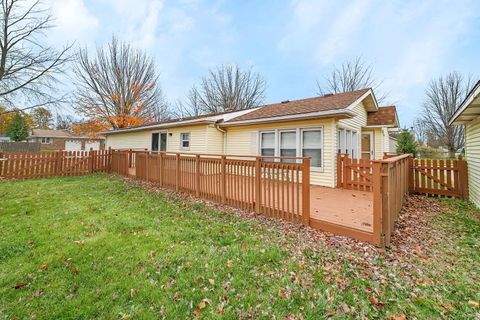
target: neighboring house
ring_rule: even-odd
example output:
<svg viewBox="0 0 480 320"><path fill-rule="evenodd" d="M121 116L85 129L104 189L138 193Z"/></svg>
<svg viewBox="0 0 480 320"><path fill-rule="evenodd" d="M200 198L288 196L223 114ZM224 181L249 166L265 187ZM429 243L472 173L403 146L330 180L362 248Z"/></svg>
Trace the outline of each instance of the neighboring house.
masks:
<svg viewBox="0 0 480 320"><path fill-rule="evenodd" d="M479 80L450 120L450 124L459 125L465 125L465 155L468 165L469 197L479 208L480 206L480 175L477 173L480 172L480 81Z"/></svg>
<svg viewBox="0 0 480 320"><path fill-rule="evenodd" d="M0 142L6 142L10 141L10 137L6 136L0 136Z"/></svg>
<svg viewBox="0 0 480 320"><path fill-rule="evenodd" d="M79 136L75 136L64 130L40 129L32 129L30 135L26 140L30 142L41 142L41 151L53 151L60 150L73 151L90 150L90 148L97 150L104 149L104 138L92 139L88 137Z"/></svg>
<svg viewBox="0 0 480 320"><path fill-rule="evenodd" d="M346 93L328 94L323 96L293 101L285 101L248 110L213 114L167 121L154 124L103 132L106 137L106 146L117 149L142 148L155 151L240 155L287 156L307 156L312 158L311 184L335 187L336 156L338 152L347 153L353 158L382 159L383 153L391 150L390 130L394 130L399 127L398 117L394 106L379 108L372 89L364 89Z"/></svg>

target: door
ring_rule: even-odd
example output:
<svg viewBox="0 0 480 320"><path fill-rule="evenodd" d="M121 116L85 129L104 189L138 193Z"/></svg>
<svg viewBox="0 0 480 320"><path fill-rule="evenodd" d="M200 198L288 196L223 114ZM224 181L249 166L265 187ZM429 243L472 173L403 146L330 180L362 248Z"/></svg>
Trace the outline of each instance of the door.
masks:
<svg viewBox="0 0 480 320"><path fill-rule="evenodd" d="M81 151L82 149L82 142L79 140L66 140L65 143L65 150L68 151Z"/></svg>
<svg viewBox="0 0 480 320"><path fill-rule="evenodd" d="M166 132L162 132L160 133L153 133L152 136L152 145L151 150L155 152L162 151L166 151L167 141L167 134Z"/></svg>
<svg viewBox="0 0 480 320"><path fill-rule="evenodd" d="M92 147L93 150L100 150L100 142L98 141L86 141L85 144L85 150L89 151Z"/></svg>
<svg viewBox="0 0 480 320"><path fill-rule="evenodd" d="M373 160L374 156L373 132L365 132L367 133L362 133L361 146L361 157L362 159Z"/></svg>

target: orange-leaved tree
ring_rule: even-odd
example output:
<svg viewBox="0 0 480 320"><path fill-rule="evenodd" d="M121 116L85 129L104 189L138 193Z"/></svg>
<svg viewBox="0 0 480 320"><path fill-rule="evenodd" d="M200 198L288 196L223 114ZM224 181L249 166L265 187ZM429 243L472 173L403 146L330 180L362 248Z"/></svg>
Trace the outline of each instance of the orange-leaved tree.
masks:
<svg viewBox="0 0 480 320"><path fill-rule="evenodd" d="M90 57L86 49L79 49L78 54L78 59L74 69L76 78L75 109L90 122L97 124L104 124L113 129L130 127L143 124L148 122L161 120L168 117L168 110L159 85L159 75L156 70L153 59L140 50L133 48L126 43L118 41L114 36L106 48L97 47L95 57Z"/></svg>

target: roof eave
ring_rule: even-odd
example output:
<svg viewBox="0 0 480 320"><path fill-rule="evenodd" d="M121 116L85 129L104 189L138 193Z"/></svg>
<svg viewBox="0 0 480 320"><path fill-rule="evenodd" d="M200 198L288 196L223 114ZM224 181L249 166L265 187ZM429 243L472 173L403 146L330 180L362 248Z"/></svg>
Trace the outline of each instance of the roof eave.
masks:
<svg viewBox="0 0 480 320"><path fill-rule="evenodd" d="M472 90L465 99L462 103L458 109L451 118L449 122L449 125L459 125L467 123L473 119L465 120L459 119L464 111L468 108L477 97L480 96L480 81L478 81ZM480 115L480 110L479 112L475 115Z"/></svg>
<svg viewBox="0 0 480 320"><path fill-rule="evenodd" d="M207 120L195 121L191 120L193 121L183 121L152 125L146 126L129 128L113 130L100 132L100 134L105 135L107 135L128 132L141 131L145 130L166 129L176 127L193 125L206 124L216 123L218 120Z"/></svg>
<svg viewBox="0 0 480 320"><path fill-rule="evenodd" d="M333 110L314 112L306 113L284 116L279 116L266 118L262 118L250 120L242 120L238 121L226 122L220 124L221 127L237 126L254 124L263 123L276 122L291 121L308 119L321 118L339 117L348 118L355 116L355 113L349 110L343 109L338 110Z"/></svg>

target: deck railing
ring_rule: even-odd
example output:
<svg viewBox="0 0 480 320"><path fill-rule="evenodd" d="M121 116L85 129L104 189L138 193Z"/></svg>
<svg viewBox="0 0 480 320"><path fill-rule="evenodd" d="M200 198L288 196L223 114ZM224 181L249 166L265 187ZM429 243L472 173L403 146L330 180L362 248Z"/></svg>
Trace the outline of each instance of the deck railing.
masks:
<svg viewBox="0 0 480 320"><path fill-rule="evenodd" d="M264 157L178 153L165 153L137 152L135 167L137 178L179 191L190 193L210 200L293 222L309 225L310 217L310 158L282 157ZM128 157L128 153L114 151L113 161L117 152L119 157ZM123 165L123 173L127 166Z"/></svg>
<svg viewBox="0 0 480 320"><path fill-rule="evenodd" d="M26 179L59 176L77 176L89 174L95 172L110 172L110 162L111 150L91 150L89 151L64 151L33 153L0 153L0 177L7 179Z"/></svg>
<svg viewBox="0 0 480 320"><path fill-rule="evenodd" d="M372 162L373 172L372 176L373 190L373 229L374 241L380 246L389 246L391 236L394 230L394 224L397 220L406 198L409 192L409 166L412 155L405 154L385 159Z"/></svg>

